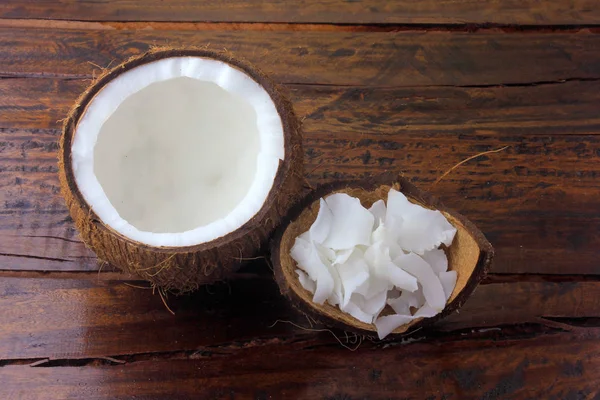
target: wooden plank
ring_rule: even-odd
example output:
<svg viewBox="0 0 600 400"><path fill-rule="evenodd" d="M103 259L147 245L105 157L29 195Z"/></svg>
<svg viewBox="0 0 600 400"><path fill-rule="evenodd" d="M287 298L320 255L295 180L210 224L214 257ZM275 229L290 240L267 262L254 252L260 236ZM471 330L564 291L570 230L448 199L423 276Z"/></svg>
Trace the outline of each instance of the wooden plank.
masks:
<svg viewBox="0 0 600 400"><path fill-rule="evenodd" d="M569 81L561 83L510 87L468 88L436 87L379 88L367 87L326 87L315 85L286 85L299 117L325 131L351 131L392 135L399 131L432 134L452 132L467 134L503 133L524 135L534 133L546 135L595 134L599 132L600 120L596 112L599 99L600 81ZM81 92L90 84L90 80L39 79L0 79L0 110L2 114L0 128L45 129L60 129L62 120ZM385 142L372 143L384 148Z"/></svg>
<svg viewBox="0 0 600 400"><path fill-rule="evenodd" d="M172 0L167 3L157 0L139 2L127 0L120 0L108 2L94 2L71 0L58 0L39 2L24 2L17 0L4 0L0 5L0 18L30 18L95 21L199 21L222 22L277 22L300 23L384 24L509 24L544 25L559 24L563 25L600 24L600 14L593 0L556 1L541 4L533 0L508 0L497 2L489 0L478 2L476 7L467 0L452 1L448 0L438 1L431 0L416 2L408 0L398 0L391 2L383 0L356 0L352 1L332 0L323 1L303 0L291 3L272 0L259 2L255 1L231 0L224 2L193 2L182 0Z"/></svg>
<svg viewBox="0 0 600 400"><path fill-rule="evenodd" d="M151 290L129 286L126 282L103 279L3 278L0 282L0 354L0 360L44 358L57 359L75 359L162 352L196 350L229 343L275 338L318 337L325 343L335 343L332 335L309 332L285 323L273 324L277 321L291 321L303 327L310 327L309 322L293 310L289 304L281 295L271 276L241 278L229 283L207 287L194 294L167 299L176 316L171 315L162 303L159 295ZM437 325L437 331L498 327L515 324L544 322L539 317L567 317L571 318L600 317L600 281L563 283L537 282L495 283L480 286L462 309ZM132 282L136 286L144 283Z"/></svg>
<svg viewBox="0 0 600 400"><path fill-rule="evenodd" d="M598 215L600 192L596 179L600 174L600 120L596 117L600 82L567 82L560 84L520 87L464 88L346 88L297 85L289 87L297 112L304 120L307 177L312 184L378 173L387 169L400 169L426 190L438 176L461 160L482 151L509 145L504 152L463 165L433 189L448 204L466 214L483 229L497 248L497 257L493 272L505 273L599 274L600 270L596 258L600 226ZM96 261L79 241L59 194L55 157L61 119L86 83L78 80L44 79L0 79L0 105L3 115L0 125L0 202L4 216L0 223L0 269L53 270L77 271L97 268Z"/></svg>
<svg viewBox="0 0 600 400"><path fill-rule="evenodd" d="M74 225L66 210L64 202L60 196L60 189L56 174L57 170L58 130L37 130L20 134L13 130L0 130L0 176L2 221L8 223L0 235L0 270L41 270L48 271L57 270L68 271L97 270L99 266L95 256L77 237ZM52 108L51 104L61 103L57 95L64 92L60 82L47 82L51 87L37 84L45 81L35 82L36 92L23 93L24 87L8 79L2 79L0 83L0 111L3 120L9 121L16 116L25 126L35 126L36 122L43 118L57 125L57 120L64 117L64 104ZM35 93L36 98L28 98Z"/></svg>
<svg viewBox="0 0 600 400"><path fill-rule="evenodd" d="M3 27L0 31L0 48L7 49L0 54L0 76L41 76L90 77L95 67L91 63L104 67L145 51L152 45L208 45L215 49L225 48L255 63L281 83L312 83L338 85L383 86L460 85L489 85L560 81L567 79L599 79L600 51L600 36L591 32L569 33L520 33L508 34L493 32L472 33L464 32L320 32L254 31L184 31L53 29L42 29Z"/></svg>
<svg viewBox="0 0 600 400"><path fill-rule="evenodd" d="M57 398L71 399L86 398L103 399L126 398L160 399L169 398L228 399L232 398L253 399L310 399L314 398L343 399L365 398L374 399L508 399L596 399L600 394L600 331L597 327L582 333L566 333L523 340L484 340L479 342L421 343L382 349L368 344L354 352L309 341L283 342L277 341L264 346L221 348L181 355L170 360L159 357L109 366L111 360L99 360L95 365L48 367L32 367L25 365L11 365L0 368L0 393L5 398L33 399L42 398L50 391Z"/></svg>

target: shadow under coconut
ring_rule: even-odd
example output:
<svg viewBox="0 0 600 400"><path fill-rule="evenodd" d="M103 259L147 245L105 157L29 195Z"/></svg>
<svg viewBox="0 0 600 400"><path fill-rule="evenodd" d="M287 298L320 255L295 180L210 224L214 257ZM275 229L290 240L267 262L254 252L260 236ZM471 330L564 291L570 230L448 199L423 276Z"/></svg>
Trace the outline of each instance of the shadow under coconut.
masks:
<svg viewBox="0 0 600 400"><path fill-rule="evenodd" d="M132 282L128 288L130 292L129 297L144 297L154 305L152 312L161 320L148 326L148 330L161 337L160 341L174 339L186 342L191 348L258 339L292 332L294 328L287 326L272 326L279 319L291 319L299 321L301 317L295 316L288 302L280 294L279 289L273 278L269 265L263 260L254 260L245 265L239 272L232 275L225 281L204 285L193 292L178 295L166 293L162 300L158 290L147 289L148 282Z"/></svg>
<svg viewBox="0 0 600 400"><path fill-rule="evenodd" d="M209 343L216 345L234 342L242 342L266 339L280 338L284 340L294 340L303 337L313 345L316 338L321 345L335 344L337 338L341 338L342 345L354 346L347 342L348 334L338 329L331 330L327 327L308 319L301 313L297 312L287 299L281 295L280 290L274 279L270 264L264 259L250 261L226 281L201 286L196 292L174 296L169 294L165 300L174 315L169 314L166 320L171 319L171 324L175 326L188 323L196 325L194 334L197 338L196 346L203 346ZM168 314L168 310L161 304L161 314Z"/></svg>
<svg viewBox="0 0 600 400"><path fill-rule="evenodd" d="M91 283L94 295L90 297L90 288L86 287L84 301L75 305L79 316L82 331L77 335L82 342L71 344L79 348L85 348L87 353L103 354L125 361L136 360L137 354L181 352L182 357L195 357L228 354L235 354L236 348L257 345L282 346L293 346L299 350L308 350L332 346L342 351L358 349L362 351L388 345L430 341L449 334L442 332L444 328L435 326L399 337L394 337L381 341L359 336L316 323L295 310L290 302L281 294L269 265L264 259L258 259L250 262L227 281L203 286L195 292L177 296L170 294L164 299L175 315L168 311L157 292L148 287L146 282L136 281L100 281ZM108 347L112 353L106 354Z"/></svg>
<svg viewBox="0 0 600 400"><path fill-rule="evenodd" d="M330 327L312 319L296 309L281 293L275 281L271 265L261 258L248 263L226 281L203 286L195 292L176 296L168 296L166 302L175 315L171 316L174 325L183 320L195 321L199 329L198 333L216 344L278 337L289 340L302 336L313 345L319 346L337 344L354 351L361 343L373 342L378 343L410 343L412 338L436 337L441 333L434 324L425 330L418 329L394 336L382 341L377 339L375 334L371 337L360 336L335 327ZM318 339L316 343L312 339Z"/></svg>

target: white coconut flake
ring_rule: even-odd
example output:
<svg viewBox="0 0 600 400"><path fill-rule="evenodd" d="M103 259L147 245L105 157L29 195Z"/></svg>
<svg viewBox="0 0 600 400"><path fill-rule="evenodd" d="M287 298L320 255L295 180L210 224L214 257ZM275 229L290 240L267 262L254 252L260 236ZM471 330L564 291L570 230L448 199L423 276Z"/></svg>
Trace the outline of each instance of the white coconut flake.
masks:
<svg viewBox="0 0 600 400"><path fill-rule="evenodd" d="M448 260L445 252L441 249L434 249L425 252L421 257L429 264L436 274L439 274L448 270Z"/></svg>
<svg viewBox="0 0 600 400"><path fill-rule="evenodd" d="M333 215L330 232L327 238L322 244L334 250L338 250L349 249L357 245L369 245L374 221L373 215L361 205L360 200L343 193L337 193L327 197L325 200Z"/></svg>
<svg viewBox="0 0 600 400"><path fill-rule="evenodd" d="M364 254L364 257L368 264L373 267L377 267L391 260L389 253L389 248L384 245L383 242L377 242L372 245L368 247Z"/></svg>
<svg viewBox="0 0 600 400"><path fill-rule="evenodd" d="M377 243L384 244L384 242L387 246L388 242L389 234L387 229L385 225L382 221L372 233L371 236L371 243L373 244Z"/></svg>
<svg viewBox="0 0 600 400"><path fill-rule="evenodd" d="M387 250L392 260L405 252L402 249L393 239L393 235L389 231L383 221L373 232L371 236L371 243L381 243Z"/></svg>
<svg viewBox="0 0 600 400"><path fill-rule="evenodd" d="M370 299L375 296L384 291L392 290L393 286L389 279L388 269L388 265L391 261L388 248L381 243L375 243L367 249L364 254L364 258L367 262L369 266L370 276L369 280L359 287L355 292L362 294L365 298Z"/></svg>
<svg viewBox="0 0 600 400"><path fill-rule="evenodd" d="M389 299L388 303L397 314L404 315L411 315L410 308L420 309L425 303L425 299L423 295L421 285L419 285L419 290L412 293L407 291L402 291L400 296L395 299Z"/></svg>
<svg viewBox="0 0 600 400"><path fill-rule="evenodd" d="M393 309L396 314L410 316L411 314L410 307L411 307L407 300L408 299L403 299L399 297L394 299L389 299L387 300L387 304Z"/></svg>
<svg viewBox="0 0 600 400"><path fill-rule="evenodd" d="M340 304L343 300L343 285L338 269L331 265L327 265L327 268L334 282L333 289L330 295L327 300L331 305L336 305Z"/></svg>
<svg viewBox="0 0 600 400"><path fill-rule="evenodd" d="M310 232L308 231L307 231L299 235L297 239L301 239L307 242L311 242L310 236Z"/></svg>
<svg viewBox="0 0 600 400"><path fill-rule="evenodd" d="M340 265L345 263L355 251L359 251L361 250L356 247L353 248L336 251L336 257L333 263L336 264ZM364 252L360 252L363 253L360 255L364 256Z"/></svg>
<svg viewBox="0 0 600 400"><path fill-rule="evenodd" d="M415 318L430 318L435 316L441 312L433 308L427 304L426 304L420 308L414 315Z"/></svg>
<svg viewBox="0 0 600 400"><path fill-rule="evenodd" d="M306 272L310 278L316 282L316 288L314 293L313 302L318 304L322 304L332 295L334 288L334 280L326 265L322 261L314 244L301 239L297 238L290 252L291 256L297 263L299 268Z"/></svg>
<svg viewBox="0 0 600 400"><path fill-rule="evenodd" d="M313 242L321 259L324 264L329 266L330 265L336 260L337 256L335 251L320 244L316 242Z"/></svg>
<svg viewBox="0 0 600 400"><path fill-rule="evenodd" d="M386 273L389 280L394 286L405 291L412 292L416 291L418 287L417 284L417 279L412 275L407 272L390 261L386 266L387 268Z"/></svg>
<svg viewBox="0 0 600 400"><path fill-rule="evenodd" d="M374 323L377 329L379 339L383 339L388 335L401 326L420 318L430 318L440 313L426 304L417 311L413 316L409 315L395 314L388 315L377 318Z"/></svg>
<svg viewBox="0 0 600 400"><path fill-rule="evenodd" d="M398 245L394 243L390 243L388 246L389 252L390 257L392 260L402 255L403 255L407 253Z"/></svg>
<svg viewBox="0 0 600 400"><path fill-rule="evenodd" d="M316 287L313 298L313 302L317 304L323 304L330 297L333 292L334 284L333 280L328 272L326 276L325 274L320 275L316 282Z"/></svg>
<svg viewBox="0 0 600 400"><path fill-rule="evenodd" d="M364 298L362 295L358 294L353 295L353 298L356 297L356 304L364 311L369 314L373 315L373 318L376 318L386 305L387 295L387 291L383 291L369 299Z"/></svg>
<svg viewBox="0 0 600 400"><path fill-rule="evenodd" d="M311 245L311 242L303 239L302 237L297 237L290 251L290 255L297 263L302 270L308 273L309 277L313 280L317 279L319 273L318 268L309 268L316 263L312 260L316 253L318 261L322 266L322 262L317 253L316 252L316 247L313 252L314 245Z"/></svg>
<svg viewBox="0 0 600 400"><path fill-rule="evenodd" d="M439 274L439 278L443 288L444 288L444 292L446 297L446 301L449 299L456 285L457 279L457 271L445 271L440 273Z"/></svg>
<svg viewBox="0 0 600 400"><path fill-rule="evenodd" d="M407 296L410 295L414 296L415 301L415 305L411 306L418 309L425 305L426 301L426 300L423 293L423 287L421 283L419 283L418 286L418 290L412 293L406 293Z"/></svg>
<svg viewBox="0 0 600 400"><path fill-rule="evenodd" d="M393 259L405 253L395 240L394 236L387 227L386 222L381 222L377 228L373 232L371 236L371 243L381 243L387 250L391 259ZM393 224L397 220L391 216L388 222Z"/></svg>
<svg viewBox="0 0 600 400"><path fill-rule="evenodd" d="M373 315L367 313L363 311L354 303L351 300L347 305L341 308L341 310L349 314L361 322L369 324L373 323Z"/></svg>
<svg viewBox="0 0 600 400"><path fill-rule="evenodd" d="M374 227L376 230L378 226L384 221L385 221L386 215L386 205L384 201L382 200L377 200L369 209L369 210L374 217L375 221L374 223Z"/></svg>
<svg viewBox="0 0 600 400"><path fill-rule="evenodd" d="M401 326L406 324L412 321L415 317L403 315L394 314L377 318L374 323L376 327L379 339L383 339L388 335Z"/></svg>
<svg viewBox="0 0 600 400"><path fill-rule="evenodd" d="M315 221L309 229L310 239L316 243L323 244L329 234L331 228L333 216L326 202L322 199L320 199L320 206L319 211L317 217Z"/></svg>
<svg viewBox="0 0 600 400"><path fill-rule="evenodd" d="M314 294L316 287L315 281L309 278L307 274L303 271L299 269L296 269L295 273L296 272L298 276L301 286L306 290Z"/></svg>
<svg viewBox="0 0 600 400"><path fill-rule="evenodd" d="M444 290L438 277L433 271L430 265L417 255L413 253L410 253L399 257L394 260L394 264L398 266L415 277L416 277L423 287L423 294L428 304L437 310L442 310L445 305L445 295Z"/></svg>
<svg viewBox="0 0 600 400"><path fill-rule="evenodd" d="M381 280L389 282L400 289L407 290L411 292L415 291L417 288L417 279L411 275L396 266L392 261L390 255L390 249L381 242L377 242L370 246L365 253L365 259L369 264L372 267L373 275ZM377 294L372 292L372 291L366 295L369 298ZM378 286L377 290L381 290Z"/></svg>
<svg viewBox="0 0 600 400"><path fill-rule="evenodd" d="M366 262L365 262L360 255L350 258L344 263L338 266L337 267L343 288L343 300L342 305L346 306L349 302L352 295L357 289L369 279L369 268Z"/></svg>
<svg viewBox="0 0 600 400"><path fill-rule="evenodd" d="M440 211L427 209L417 204L411 203L404 194L393 189L389 191L387 207L386 223L391 231L395 236L398 243L404 250L416 253L422 255L427 251L437 248L441 243L450 246L456 232L456 228L451 225ZM397 218L395 224L387 219ZM401 224L397 221L401 218Z"/></svg>
<svg viewBox="0 0 600 400"><path fill-rule="evenodd" d="M369 279L366 281L355 290L355 293L362 294L365 298L369 299L375 296L384 291L389 290L390 284L387 280L377 277L373 272L373 268L371 267L369 268L370 274Z"/></svg>

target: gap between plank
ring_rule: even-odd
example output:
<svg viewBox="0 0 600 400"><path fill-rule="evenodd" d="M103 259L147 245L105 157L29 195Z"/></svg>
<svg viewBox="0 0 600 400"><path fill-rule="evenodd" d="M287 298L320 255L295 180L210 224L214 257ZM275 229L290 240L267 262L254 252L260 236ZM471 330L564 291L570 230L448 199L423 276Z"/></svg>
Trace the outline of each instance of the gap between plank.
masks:
<svg viewBox="0 0 600 400"><path fill-rule="evenodd" d="M430 23L379 23L371 24L349 23L319 23L259 22L214 22L198 21L194 22L164 21L117 21L50 19L0 18L0 27L59 29L116 30L170 30L193 31L228 30L264 31L311 31L334 32L402 32L407 31L489 33L553 33L557 32L574 33L585 31L592 33L600 33L600 24L565 25L561 24L551 25L525 25L490 23L444 23L440 24Z"/></svg>
<svg viewBox="0 0 600 400"><path fill-rule="evenodd" d="M71 279L88 280L93 279L101 281L116 281L132 283L147 282L140 278L126 273L113 270L89 271L40 271L18 270L10 270L2 269L0 265L0 278L41 279L63 279L67 280ZM576 282L600 282L600 275L570 274L547 274L525 273L521 274L517 273L508 274L500 273L489 273L481 283L483 285L509 283L532 282L548 282L553 283ZM235 274L230 280L263 279L273 279L270 274L260 272L256 273L248 272Z"/></svg>
<svg viewBox="0 0 600 400"><path fill-rule="evenodd" d="M279 337L252 339L203 347L190 350L184 350L136 353L77 358L17 358L0 360L0 368L7 366L27 366L39 368L60 367L109 366L121 366L125 364L148 361L208 359L218 357L235 356L235 350L282 345L294 347L299 351L306 351L322 348L338 348L344 351L337 341L325 334L295 334L286 338ZM563 333L571 333L575 336L583 338L595 335L600 325L600 318L579 318L577 322L572 324L568 321L556 324L550 323L544 324L545 317L540 317L538 323L529 323L510 325L503 325L482 328L474 327L449 331L430 331L425 335L421 335L417 332L402 337L379 341L363 340L361 347L373 350L389 348L424 341L429 344L470 341L474 343L487 341L498 342L512 342Z"/></svg>
<svg viewBox="0 0 600 400"><path fill-rule="evenodd" d="M373 89L390 90L402 88L408 89L413 88L417 89L422 88L489 88L533 87L551 85L558 85L573 82L600 82L600 77L571 77L558 79L551 81L516 82L470 85L420 85L398 86L362 85L351 85L320 83L278 82L279 84L289 88L289 89L311 87L316 87L348 89ZM49 73L44 72L40 73L8 73L0 71L0 80L27 79L52 79L68 81L91 81L94 77L90 74L75 74L69 75Z"/></svg>

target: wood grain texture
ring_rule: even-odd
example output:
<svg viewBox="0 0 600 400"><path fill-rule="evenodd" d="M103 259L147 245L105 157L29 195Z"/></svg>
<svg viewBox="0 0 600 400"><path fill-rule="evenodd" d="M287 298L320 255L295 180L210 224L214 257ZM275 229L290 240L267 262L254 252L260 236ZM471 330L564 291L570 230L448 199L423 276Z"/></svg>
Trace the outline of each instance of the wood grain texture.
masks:
<svg viewBox="0 0 600 400"><path fill-rule="evenodd" d="M549 25L600 24L600 13L594 0L555 1L542 3L532 0L479 1L475 4L466 0L455 1L445 0L439 1L431 0L416 2L408 0L387 1L383 0L368 1L364 0L301 0L290 3L272 0L258 2L238 0L193 2L182 0L165 2L157 0L140 2L128 0L120 0L108 2L95 2L76 0L57 0L38 2L25 2L17 0L4 0L0 6L0 18L32 18L98 21L200 21L223 22L267 22L369 24L465 24L469 23L482 24L491 23L504 24Z"/></svg>
<svg viewBox="0 0 600 400"><path fill-rule="evenodd" d="M596 116L600 97L600 82L572 82L539 86L475 88L367 88L290 85L288 89L298 114L304 121L304 142L307 177L313 186L341 178L357 178L387 170L401 169L414 182L426 190L445 171L464 158L490 149L511 146L503 152L478 159L461 166L433 189L446 203L469 217L482 229L497 249L494 273L600 274L596 256L600 235L600 189L597 184L600 168L600 119ZM76 232L58 193L56 154L60 120L89 81L78 80L15 78L0 80L0 107L3 117L0 122L0 205L4 214L0 224L0 269L55 270L72 271L98 269L96 261L78 240Z"/></svg>
<svg viewBox="0 0 600 400"><path fill-rule="evenodd" d="M206 46L215 49L225 48L255 64L280 83L312 83L332 85L355 85L375 87L438 85L491 85L562 81L568 79L600 79L600 35L588 32L572 33L521 33L507 34L490 32L480 33L454 32L381 32L363 33L341 32L177 31L152 31L5 28L0 28L0 48L7 49L0 54L0 76L38 76L91 77L95 66L106 67L147 50L151 45Z"/></svg>
<svg viewBox="0 0 600 400"><path fill-rule="evenodd" d="M465 0L384 1L300 0L296 2L198 1L95 1L51 0L34 2L0 1L0 340L0 399L74 398L99 399L128 398L159 399L197 398L452 399L600 399L600 267L597 262L600 239L600 119L598 112L600 89L600 10L593 0L552 1L517 0L472 2ZM146 283L97 265L95 256L81 244L58 191L56 154L61 122L74 100L100 69L146 51L151 45L191 45L230 50L261 67L287 89L305 126L304 148L308 181L311 185L402 169L414 183L433 192L478 224L498 250L493 273L460 310L427 331L416 332L410 338L364 343L354 352L344 349L329 331L309 331L310 321L293 311L280 293L265 262L255 261L229 282L201 288L197 293L165 300L177 315L172 316ZM433 181L456 163L476 153L506 146L503 152L481 157L459 167L432 189ZM353 346L356 339L335 330L342 343Z"/></svg>
<svg viewBox="0 0 600 400"><path fill-rule="evenodd" d="M52 361L37 367L25 365L11 365L0 368L0 393L5 398L33 399L42 398L51 390L54 396L66 399L92 398L97 399L132 398L157 399L185 399L190 398L213 399L314 399L351 399L358 398L381 399L449 399L594 399L598 397L600 384L600 333L598 328L588 328L584 332L566 333L521 340L482 340L478 342L420 343L383 349L368 344L354 352L335 346L328 346L313 340L298 340L291 342L276 340L263 346L252 344L218 348L181 355L174 359L151 358L143 361L98 360L97 365L52 367Z"/></svg>
<svg viewBox="0 0 600 400"><path fill-rule="evenodd" d="M279 320L291 321L302 327L310 328L310 322L292 309L287 300L283 298L270 275L256 276L244 275L228 283L205 287L195 294L168 298L168 304L177 315L171 315L163 305L158 293L153 294L152 290L129 286L147 286L142 282L99 280L93 274L87 279L24 278L3 278L0 282L0 306L3 311L0 317L0 360L33 359L82 359L125 355L209 349L214 346L275 338L291 340L297 337L317 337L324 343L336 343L334 338L326 332L316 333L306 331L285 323L272 324ZM546 324L542 317L600 318L600 282L593 281L564 283L538 282L495 283L480 286L460 311L439 322L433 331L427 330L426 336L441 332L487 328L500 328L492 331L501 334L505 326L519 324ZM336 331L338 336L345 337L342 332Z"/></svg>

